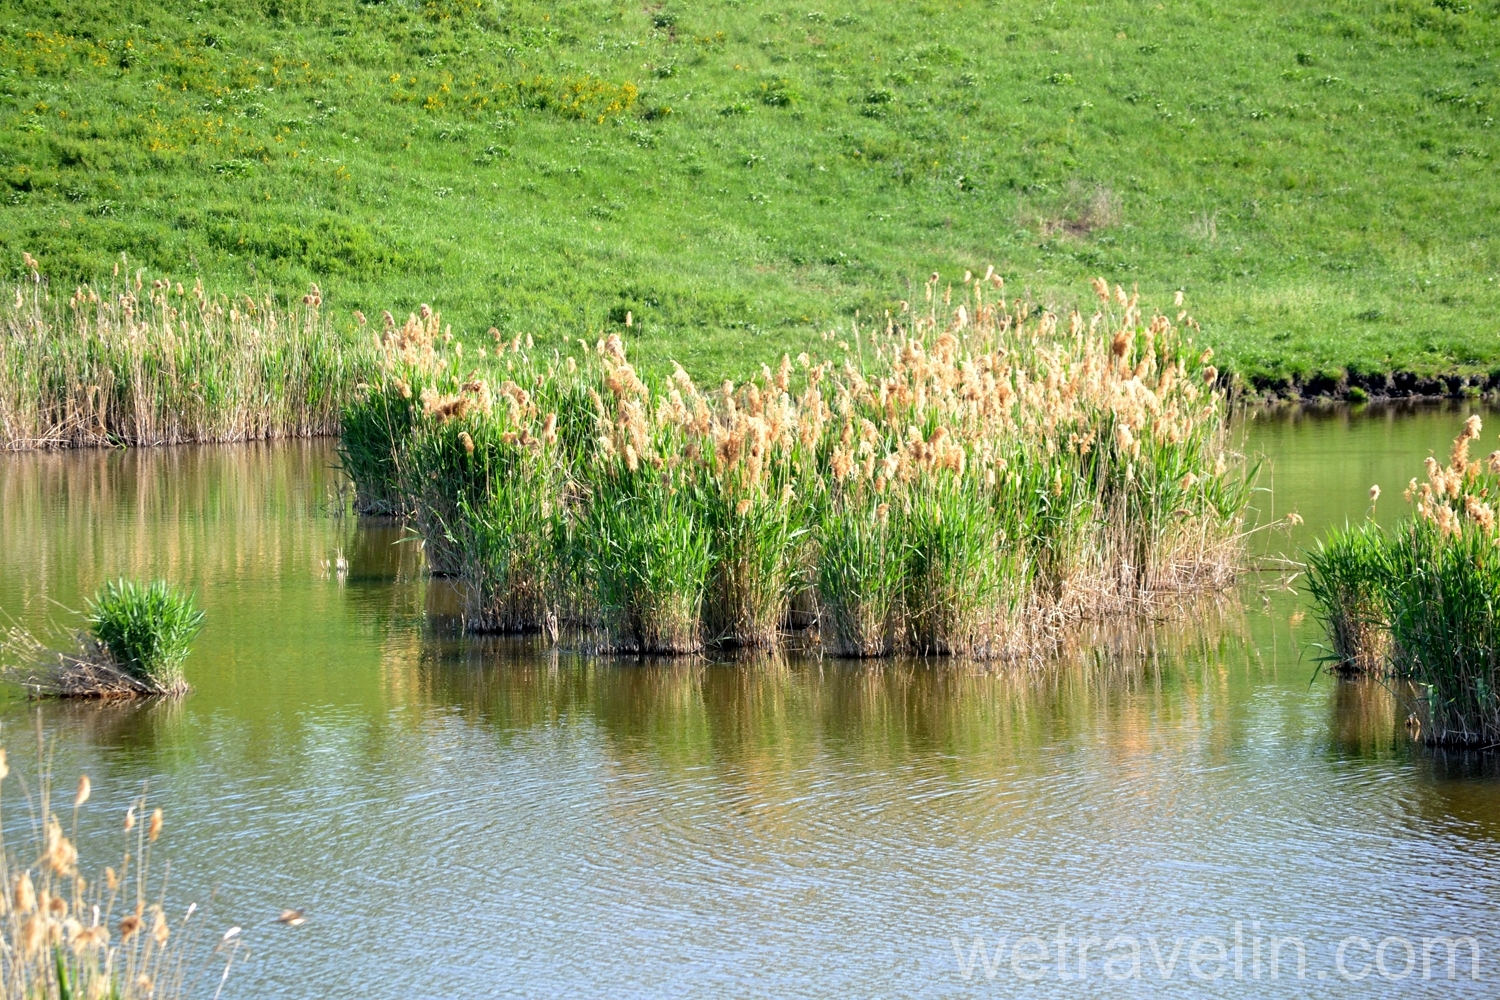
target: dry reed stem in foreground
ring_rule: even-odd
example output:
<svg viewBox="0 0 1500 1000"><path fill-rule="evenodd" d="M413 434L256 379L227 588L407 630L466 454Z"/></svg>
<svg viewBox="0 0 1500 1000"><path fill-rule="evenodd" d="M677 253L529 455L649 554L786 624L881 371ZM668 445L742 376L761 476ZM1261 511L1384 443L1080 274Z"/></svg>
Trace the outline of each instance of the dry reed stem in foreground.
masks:
<svg viewBox="0 0 1500 1000"><path fill-rule="evenodd" d="M52 808L53 784L38 729L38 778L34 797L19 776L9 780L9 758L0 747L0 791L21 785L26 808L30 814L29 835L0 842L0 995L18 1000L174 1000L200 991L205 981L223 982L240 950L240 927L232 928L217 940L204 937L204 919L195 903L175 920L166 909L165 878L153 872L153 853L166 825L162 809L149 807L144 796L135 799L123 817L124 850L119 864L85 878L74 840L80 814L94 794L89 777L80 778L73 794L70 820Z"/></svg>

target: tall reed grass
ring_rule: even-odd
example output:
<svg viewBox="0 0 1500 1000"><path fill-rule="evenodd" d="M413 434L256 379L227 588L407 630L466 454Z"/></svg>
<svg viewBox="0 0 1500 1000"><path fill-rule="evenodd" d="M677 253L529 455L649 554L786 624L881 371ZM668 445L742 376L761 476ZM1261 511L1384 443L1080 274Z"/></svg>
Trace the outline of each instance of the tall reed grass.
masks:
<svg viewBox="0 0 1500 1000"><path fill-rule="evenodd" d="M1416 681L1427 697L1423 738L1434 744L1500 744L1500 535L1496 534L1495 502L1500 495L1500 450L1481 460L1470 459L1469 450L1482 434L1478 415L1469 417L1444 465L1434 457L1427 458L1425 482L1412 479L1404 495L1412 510L1389 532L1368 524L1339 530L1308 556L1310 591L1338 656L1349 666L1386 672Z"/></svg>
<svg viewBox="0 0 1500 1000"><path fill-rule="evenodd" d="M372 374L373 353L364 336L337 328L321 310L321 295L315 287L296 305L284 308L270 294L258 299L208 296L200 283L192 287L120 275L108 291L81 286L64 300L34 270L0 306L0 450L235 441L337 433L340 408L358 382Z"/></svg>
<svg viewBox="0 0 1500 1000"><path fill-rule="evenodd" d="M680 366L670 378L648 383L627 360L625 343L613 334L566 356L539 357L518 339L465 358L427 307L400 328L388 320L378 375L345 410L343 452L380 458L348 465L363 494L391 496L388 508L408 510L438 570L460 573L471 595L471 625L525 631L553 621L575 629L597 648L681 654L706 644L764 647L778 643L794 605L815 608L823 647L839 655L876 656L902 651L1007 656L1031 651L1071 620L1135 613L1182 594L1223 588L1237 568L1251 470L1227 448L1225 401L1207 351L1192 346L1190 317L1144 316L1136 297L1097 281L1098 309L1062 318L1005 298L1002 281L991 273L955 289L928 283L926 309L904 308L879 327L826 335L831 360L785 357L744 384L701 390ZM412 419L405 437L349 414L403 409Z"/></svg>

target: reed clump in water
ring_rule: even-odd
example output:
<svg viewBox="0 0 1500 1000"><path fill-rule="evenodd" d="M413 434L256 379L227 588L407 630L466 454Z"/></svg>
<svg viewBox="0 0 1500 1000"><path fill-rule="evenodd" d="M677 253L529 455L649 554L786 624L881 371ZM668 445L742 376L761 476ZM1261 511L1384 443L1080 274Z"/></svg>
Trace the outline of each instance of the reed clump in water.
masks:
<svg viewBox="0 0 1500 1000"><path fill-rule="evenodd" d="M1378 673L1384 668L1389 654L1390 625L1386 590L1392 569L1388 562L1390 538L1378 524L1367 522L1334 531L1309 554L1307 565L1307 587L1331 643L1330 658L1336 670L1348 673Z"/></svg>
<svg viewBox="0 0 1500 1000"><path fill-rule="evenodd" d="M1445 466L1431 456L1426 461L1426 481L1411 480L1405 495L1412 509L1389 533L1367 525L1337 532L1308 559L1313 595L1339 654L1355 665L1383 670L1418 683L1427 695L1423 738L1434 744L1493 744L1500 741L1500 536L1496 532L1495 505L1500 494L1500 450L1481 460L1470 459L1469 451L1483 427L1477 414L1467 420Z"/></svg>
<svg viewBox="0 0 1500 1000"><path fill-rule="evenodd" d="M88 603L85 615L86 628L75 651L48 650L24 629L12 629L5 643L4 677L38 696L109 698L184 694L190 689L181 667L205 619L192 596L161 581L145 584L123 579L106 583Z"/></svg>
<svg viewBox="0 0 1500 1000"><path fill-rule="evenodd" d="M208 296L202 287L121 277L107 292L82 285L66 300L55 298L34 269L7 302L0 303L0 450L237 441L337 433L340 407L352 388L370 374L372 353L364 337L337 329L321 310L321 295L315 285L298 306L282 307L269 295L260 299Z"/></svg>
<svg viewBox="0 0 1500 1000"><path fill-rule="evenodd" d="M408 437L390 441L391 484L441 570L460 571L474 596L471 623L524 631L550 623L577 628L595 647L637 652L687 653L705 644L764 647L778 643L795 606L815 608L824 649L843 655L877 656L900 652L1010 656L1035 652L1071 621L1149 611L1178 595L1220 589L1234 579L1250 473L1225 448L1225 401L1207 352L1191 347L1187 315L1144 317L1135 297L1098 281L1098 312L1061 318L1006 299L999 277L967 278L957 303L933 280L925 313L905 308L880 330L828 336L836 360L786 357L745 384L702 390L682 368L657 385L636 372L618 335L583 345L574 357L537 358L517 340L467 362L439 336L437 315L414 316L387 344L382 372L356 405L375 408L424 384Z"/></svg>
<svg viewBox="0 0 1500 1000"><path fill-rule="evenodd" d="M68 831L76 831L80 814L92 796L92 784L86 775L79 780L69 817L53 809L51 776L42 768L35 797L22 789L33 822L19 826L31 834L21 842L0 844L0 976L0 993L7 997L47 1000L105 997L127 1000L167 1000L199 991L209 976L222 983L239 951L238 927L214 942L202 936L204 921L195 904L174 921L165 909L165 877L153 870L153 853L165 826L162 809L148 809L144 796L134 801L123 818L124 850L121 863L85 878L77 849ZM14 788L18 779L10 779L6 751L0 748L0 790ZM223 973L207 971L208 961L223 961Z"/></svg>

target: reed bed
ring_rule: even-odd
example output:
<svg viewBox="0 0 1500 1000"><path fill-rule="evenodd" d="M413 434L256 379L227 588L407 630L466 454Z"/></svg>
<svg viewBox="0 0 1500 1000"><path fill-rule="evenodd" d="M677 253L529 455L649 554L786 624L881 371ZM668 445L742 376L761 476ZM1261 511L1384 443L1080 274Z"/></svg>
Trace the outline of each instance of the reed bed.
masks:
<svg viewBox="0 0 1500 1000"><path fill-rule="evenodd" d="M1500 450L1479 461L1468 455L1483 428L1476 414L1467 420L1445 464L1429 456L1424 480L1412 479L1404 495L1412 510L1387 532L1369 523L1339 530L1309 555L1310 590L1333 643L1335 655L1348 667L1386 673L1415 681L1426 696L1422 735L1430 744L1500 744L1500 535L1496 534L1495 505L1500 494Z"/></svg>
<svg viewBox="0 0 1500 1000"><path fill-rule="evenodd" d="M201 286L119 276L107 291L81 285L66 300L54 296L35 269L0 306L0 450L237 441L338 433L341 407L356 384L372 372L373 352L365 335L337 328L321 309L321 294L315 286L298 304L282 307L270 293L260 298L209 296Z"/></svg>
<svg viewBox="0 0 1500 1000"><path fill-rule="evenodd" d="M436 569L463 578L471 629L567 631L592 648L643 653L690 653L706 645L766 648L781 642L800 608L815 612L821 646L834 655L879 656L902 652L1009 657L1042 649L1069 622L1138 613L1231 583L1240 560L1250 469L1226 447L1226 402L1208 351L1193 346L1188 314L1145 316L1135 296L1096 281L1097 311L1063 318L1005 298L1003 282L991 272L956 289L929 282L925 309L905 307L878 327L825 335L829 359L784 357L743 385L701 389L684 369L650 383L630 364L619 335L542 358L518 338L465 356L427 307L400 327L388 316L378 373L346 408L342 447L367 509L405 511L423 537Z"/></svg>

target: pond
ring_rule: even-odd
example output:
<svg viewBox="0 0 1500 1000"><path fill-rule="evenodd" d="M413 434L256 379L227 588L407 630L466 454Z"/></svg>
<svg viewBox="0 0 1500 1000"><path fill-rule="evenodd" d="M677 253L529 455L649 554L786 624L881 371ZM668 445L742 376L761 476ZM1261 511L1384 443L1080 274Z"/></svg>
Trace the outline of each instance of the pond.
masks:
<svg viewBox="0 0 1500 1000"><path fill-rule="evenodd" d="M186 666L195 692L178 703L127 705L0 702L0 733L20 773L41 726L63 787L86 771L95 789L80 832L84 857L101 865L118 853L118 821L143 784L168 820L158 854L172 858L171 899L209 900L216 925L241 925L250 950L223 993L233 997L678 996L1198 995L1205 988L1243 996L1493 995L1500 958L1500 770L1489 754L1431 751L1407 737L1403 691L1315 674L1321 633L1283 571L1248 575L1235 598L1136 640L1083 645L1044 670L804 660L729 664L580 658L527 640L462 638L449 585L423 576L419 552L393 526L340 516L346 489L330 441L289 444L0 456L0 613L57 637L78 626L68 610L111 575L162 576L196 588L209 622ZM1382 485L1377 517L1397 517L1404 485L1430 451L1444 454L1468 410L1435 408L1257 417L1244 428L1246 450L1266 457L1259 508L1304 515L1294 534L1262 532L1255 551L1294 554L1331 524L1367 515L1370 484ZM1482 954L1475 980L1463 942L1452 979L1444 939L1468 935ZM277 923L286 907L305 910L303 926Z"/></svg>

